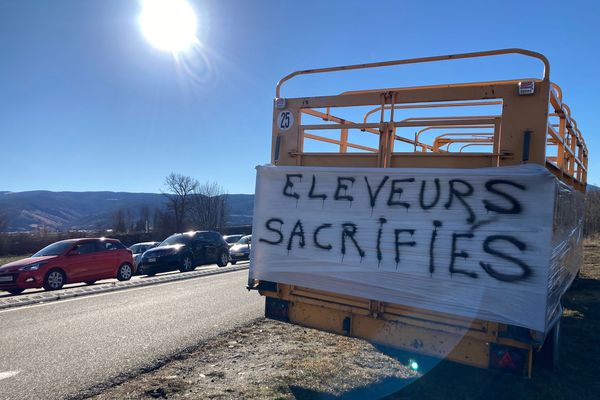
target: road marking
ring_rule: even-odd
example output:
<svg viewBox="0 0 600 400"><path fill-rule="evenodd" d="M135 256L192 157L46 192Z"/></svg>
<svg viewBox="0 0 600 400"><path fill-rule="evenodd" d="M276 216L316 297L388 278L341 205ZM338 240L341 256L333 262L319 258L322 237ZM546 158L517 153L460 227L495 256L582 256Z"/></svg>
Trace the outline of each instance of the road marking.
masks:
<svg viewBox="0 0 600 400"><path fill-rule="evenodd" d="M10 378L20 373L22 371L8 371L4 372L0 372L0 380Z"/></svg>
<svg viewBox="0 0 600 400"><path fill-rule="evenodd" d="M243 269L242 270L232 271L231 272L227 271L221 273L206 275L198 275L196 277L168 282L158 282L155 284L136 287L126 289L94 294L92 294L65 299L57 300L52 299L42 303L16 307L0 310L0 314L31 308L46 306L51 305L55 305L78 300L82 300L97 297L122 293L128 293L132 291L152 288L156 286L163 286L173 284L189 282L193 282L194 279L199 278L217 277L242 272L247 274L249 270Z"/></svg>

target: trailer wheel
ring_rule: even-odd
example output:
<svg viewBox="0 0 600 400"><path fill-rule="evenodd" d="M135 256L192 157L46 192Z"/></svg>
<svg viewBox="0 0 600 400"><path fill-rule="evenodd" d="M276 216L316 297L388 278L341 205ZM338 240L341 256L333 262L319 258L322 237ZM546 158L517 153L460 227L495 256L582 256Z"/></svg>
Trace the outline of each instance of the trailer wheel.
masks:
<svg viewBox="0 0 600 400"><path fill-rule="evenodd" d="M560 319L548 334L540 350L535 355L535 360L534 364L537 364L546 369L552 369L558 366L559 361L560 327Z"/></svg>

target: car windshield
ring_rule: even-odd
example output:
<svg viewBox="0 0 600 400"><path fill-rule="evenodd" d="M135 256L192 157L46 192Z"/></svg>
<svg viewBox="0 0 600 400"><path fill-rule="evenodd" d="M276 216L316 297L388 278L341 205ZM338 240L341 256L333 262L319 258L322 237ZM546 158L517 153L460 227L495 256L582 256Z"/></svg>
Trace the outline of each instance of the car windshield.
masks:
<svg viewBox="0 0 600 400"><path fill-rule="evenodd" d="M32 255L32 257L53 256L61 254L66 250L74 244L71 242L57 242L45 247L36 253Z"/></svg>
<svg viewBox="0 0 600 400"><path fill-rule="evenodd" d="M240 235L232 235L230 236L225 236L224 239L228 244L236 243L241 237Z"/></svg>
<svg viewBox="0 0 600 400"><path fill-rule="evenodd" d="M245 236L241 238L236 244L240 244L245 245L251 243L251 236Z"/></svg>
<svg viewBox="0 0 600 400"><path fill-rule="evenodd" d="M160 245L161 246L165 246L179 244L188 244L192 238L188 235L184 234L179 234L177 235L173 235L164 240Z"/></svg>
<svg viewBox="0 0 600 400"><path fill-rule="evenodd" d="M145 252L151 246L149 245L135 244L137 245L134 245L129 248L132 252L134 254L139 254Z"/></svg>

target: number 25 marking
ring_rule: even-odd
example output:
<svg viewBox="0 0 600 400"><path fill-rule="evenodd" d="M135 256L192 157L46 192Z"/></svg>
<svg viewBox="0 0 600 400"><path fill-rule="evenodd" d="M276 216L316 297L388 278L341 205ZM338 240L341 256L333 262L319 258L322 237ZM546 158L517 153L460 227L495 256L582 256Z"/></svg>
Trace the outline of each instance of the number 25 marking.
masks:
<svg viewBox="0 0 600 400"><path fill-rule="evenodd" d="M292 126L293 122L293 116L290 111L282 111L279 115L279 128L282 130L287 130Z"/></svg>

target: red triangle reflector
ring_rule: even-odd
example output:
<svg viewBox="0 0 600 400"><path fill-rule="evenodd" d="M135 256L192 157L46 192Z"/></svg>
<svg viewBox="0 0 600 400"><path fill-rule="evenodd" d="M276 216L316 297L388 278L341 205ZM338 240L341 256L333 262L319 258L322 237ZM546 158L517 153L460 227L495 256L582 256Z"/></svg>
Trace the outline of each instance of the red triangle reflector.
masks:
<svg viewBox="0 0 600 400"><path fill-rule="evenodd" d="M510 352L505 352L501 359L500 360L499 365L501 368L505 368L516 369L516 366L512 358L509 353Z"/></svg>

